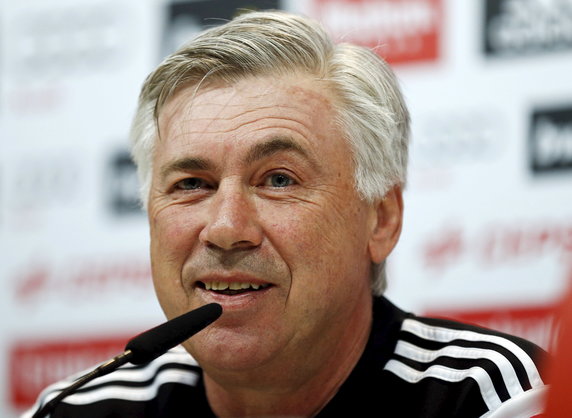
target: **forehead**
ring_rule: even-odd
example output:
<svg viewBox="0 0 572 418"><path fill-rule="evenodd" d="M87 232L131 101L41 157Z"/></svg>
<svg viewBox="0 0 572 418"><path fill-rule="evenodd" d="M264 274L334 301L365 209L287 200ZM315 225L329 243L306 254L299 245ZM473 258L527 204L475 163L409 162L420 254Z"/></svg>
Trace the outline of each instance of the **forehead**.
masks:
<svg viewBox="0 0 572 418"><path fill-rule="evenodd" d="M184 137L189 140L208 135L210 139L225 138L240 139L246 135L250 138L262 131L272 129L290 130L292 134L304 137L339 136L335 120L334 101L326 83L314 80L306 76L290 76L286 77L270 77L248 78L231 85L219 83L197 90L192 86L179 91L164 105L159 114L159 142L164 144Z"/></svg>

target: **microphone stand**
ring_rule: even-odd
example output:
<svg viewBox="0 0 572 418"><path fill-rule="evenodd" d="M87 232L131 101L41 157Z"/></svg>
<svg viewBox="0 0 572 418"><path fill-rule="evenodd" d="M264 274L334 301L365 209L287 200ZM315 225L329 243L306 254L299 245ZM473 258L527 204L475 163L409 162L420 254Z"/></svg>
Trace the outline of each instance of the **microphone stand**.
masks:
<svg viewBox="0 0 572 418"><path fill-rule="evenodd" d="M94 379L108 374L130 361L134 354L129 348L128 350L113 358L86 374L80 377L72 384L61 391L58 395L48 402L31 417L34 418L42 418L49 414L62 399L73 393L78 389L89 382Z"/></svg>

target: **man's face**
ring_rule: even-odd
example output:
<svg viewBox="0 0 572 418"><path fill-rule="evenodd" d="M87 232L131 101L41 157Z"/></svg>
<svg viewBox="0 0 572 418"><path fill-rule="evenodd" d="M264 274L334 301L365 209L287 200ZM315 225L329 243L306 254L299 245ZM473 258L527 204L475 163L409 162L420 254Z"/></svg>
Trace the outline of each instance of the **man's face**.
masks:
<svg viewBox="0 0 572 418"><path fill-rule="evenodd" d="M305 77L249 78L230 86L220 85L201 90L193 97L193 87L178 92L162 109L159 120L160 137L157 142L153 161L154 169L148 209L151 229L151 253L154 284L161 304L167 316L171 318L210 302L219 302L223 307L223 317L188 341L185 346L205 368L240 371L258 369L302 355L319 358L321 349L334 346L360 327L368 326L371 293L369 275L370 257L368 242L375 219L375 209L361 200L354 188L354 169L350 149L334 122L333 99L324 85Z"/></svg>

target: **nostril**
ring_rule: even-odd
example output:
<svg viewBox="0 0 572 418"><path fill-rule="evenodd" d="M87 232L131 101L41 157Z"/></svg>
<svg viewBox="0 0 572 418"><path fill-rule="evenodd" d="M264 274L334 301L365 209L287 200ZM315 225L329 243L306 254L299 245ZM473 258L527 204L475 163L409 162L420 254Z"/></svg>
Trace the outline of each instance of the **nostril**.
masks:
<svg viewBox="0 0 572 418"><path fill-rule="evenodd" d="M245 240L240 240L242 241L235 242L233 245L233 249L243 249L248 248L255 247L259 244L257 244L251 241Z"/></svg>

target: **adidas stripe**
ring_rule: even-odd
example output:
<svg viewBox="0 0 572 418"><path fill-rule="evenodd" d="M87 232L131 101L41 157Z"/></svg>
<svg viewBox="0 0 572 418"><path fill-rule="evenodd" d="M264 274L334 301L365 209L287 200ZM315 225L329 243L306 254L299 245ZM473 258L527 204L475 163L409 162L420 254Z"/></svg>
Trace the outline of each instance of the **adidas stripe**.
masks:
<svg viewBox="0 0 572 418"><path fill-rule="evenodd" d="M496 409L506 400L498 394L506 391L511 398L518 396L528 389L527 383L533 388L538 388L544 385L534 362L524 350L507 338L483 332L430 325L419 320L409 318L404 320L401 327L402 335L396 345L393 357L384 368L410 383L417 383L423 379L430 377L448 382L460 382L468 378L473 379L478 385L484 402L490 411ZM523 384L517 373L517 369L523 369L529 381ZM464 365L461 369L448 366L444 363L453 363L457 358L464 361L454 363ZM495 368L484 368L482 360L488 360ZM407 332L417 337L414 341L407 341ZM442 343L440 348L436 348L435 343ZM506 353L507 349L513 355L509 357ZM498 370L498 373L492 373L491 369ZM479 343L488 343L480 347Z"/></svg>

